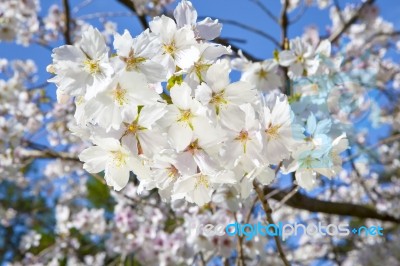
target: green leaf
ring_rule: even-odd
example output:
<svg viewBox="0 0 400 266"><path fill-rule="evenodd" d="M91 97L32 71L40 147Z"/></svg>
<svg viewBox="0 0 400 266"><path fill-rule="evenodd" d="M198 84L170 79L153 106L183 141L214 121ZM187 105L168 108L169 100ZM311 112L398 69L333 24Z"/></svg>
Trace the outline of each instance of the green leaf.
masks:
<svg viewBox="0 0 400 266"><path fill-rule="evenodd" d="M114 200L111 196L109 187L108 187L104 184L92 176L88 179L87 184L87 196L88 200L92 203L94 207L98 208L102 208L106 209L106 211L112 212L115 204Z"/></svg>

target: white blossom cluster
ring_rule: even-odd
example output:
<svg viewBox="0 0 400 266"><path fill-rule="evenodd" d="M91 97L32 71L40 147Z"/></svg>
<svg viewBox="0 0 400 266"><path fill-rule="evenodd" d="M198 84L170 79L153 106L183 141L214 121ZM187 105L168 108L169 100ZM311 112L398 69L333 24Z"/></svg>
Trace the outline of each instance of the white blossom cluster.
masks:
<svg viewBox="0 0 400 266"><path fill-rule="evenodd" d="M0 59L0 78L0 95L0 181L8 180L13 180L22 185L26 182L23 175L20 171L26 164L22 159L23 150L22 143L25 137L33 135L40 129L43 123L44 116L39 107L39 103L43 97L41 90L27 90L26 84L35 82L35 78L36 66L32 60L23 61L19 60L9 61L5 59Z"/></svg>
<svg viewBox="0 0 400 266"><path fill-rule="evenodd" d="M25 1L15 0L10 0L6 1L0 1L0 41L11 41L16 39L19 44L28 45L30 40L32 36L39 28L39 21L37 15L38 10L39 12L39 0L29 0Z"/></svg>
<svg viewBox="0 0 400 266"><path fill-rule="evenodd" d="M137 14L142 16L145 15L156 16L163 12L163 9L169 4L173 3L176 0L132 0L130 1L134 4L135 8Z"/></svg>
<svg viewBox="0 0 400 266"><path fill-rule="evenodd" d="M242 81L230 82L231 63L222 57L231 53L230 48L210 42L220 34L221 24L208 18L197 23L197 13L190 2L182 1L173 12L175 20L166 16L156 17L150 22L150 29L133 38L128 31L114 36L113 51L108 48L100 32L90 27L75 46L67 45L54 49L53 62L47 69L56 75L50 81L57 85L58 101L65 102L71 97L75 98L76 109L75 116L76 124L70 129L78 136L95 144L82 152L79 157L84 163L84 169L92 173L105 172L104 177L108 185L119 191L127 185L131 171L140 180L139 191L157 188L165 200L184 198L199 205L207 204L216 188L222 186L234 186L244 199L251 193L254 179L266 186L273 181L275 174L270 165L279 165L285 160L286 172L295 172L298 185L308 189L316 185L316 173L331 177L335 176L341 168L340 153L347 148L347 142L344 134L335 139L325 136L330 130L318 125L312 113L307 122L307 133L303 127L303 120L297 123L286 96L273 94L266 97L262 92L283 86L277 64L287 67L291 78L328 72L328 67L324 65L324 59L330 55L330 43L325 41L315 50L298 38L290 42L289 50L282 51L279 55L279 60L267 60L261 63L235 62L243 67Z"/></svg>

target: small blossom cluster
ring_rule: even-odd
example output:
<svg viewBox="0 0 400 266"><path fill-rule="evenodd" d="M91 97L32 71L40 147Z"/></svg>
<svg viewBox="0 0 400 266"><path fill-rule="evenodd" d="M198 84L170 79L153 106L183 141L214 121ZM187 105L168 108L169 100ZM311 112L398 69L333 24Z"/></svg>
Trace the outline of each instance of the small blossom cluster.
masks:
<svg viewBox="0 0 400 266"><path fill-rule="evenodd" d="M152 16L156 16L163 12L166 6L174 2L176 0L131 0L133 3L135 7L136 12L139 16L148 15Z"/></svg>
<svg viewBox="0 0 400 266"><path fill-rule="evenodd" d="M21 185L26 182L23 175L20 170L27 164L23 159L22 153L24 149L23 144L24 140L29 136L33 136L43 125L44 116L39 104L44 98L41 88L27 90L26 86L35 82L36 66L32 60L23 61L19 60L9 61L5 59L0 59L0 181L9 180L17 181Z"/></svg>
<svg viewBox="0 0 400 266"><path fill-rule="evenodd" d="M39 20L37 16L37 12L39 11L39 0L29 0L25 1L15 0L8 1L0 1L0 41L10 41L17 40L17 42L27 46L32 36L39 28Z"/></svg>

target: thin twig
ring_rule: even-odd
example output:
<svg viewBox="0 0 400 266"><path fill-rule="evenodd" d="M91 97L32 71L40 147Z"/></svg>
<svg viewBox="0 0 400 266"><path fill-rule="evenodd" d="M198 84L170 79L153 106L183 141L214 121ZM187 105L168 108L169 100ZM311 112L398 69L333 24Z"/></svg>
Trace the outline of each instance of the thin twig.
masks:
<svg viewBox="0 0 400 266"><path fill-rule="evenodd" d="M284 50L289 49L289 45L287 36L288 34L288 28L289 24L287 12L289 5L289 0L284 0L280 16L281 36L281 41L280 46L281 50ZM286 67L281 67L281 68L283 72L283 86L284 84L283 92L288 96L292 95L291 94L291 87L290 80L288 76L288 68Z"/></svg>
<svg viewBox="0 0 400 266"><path fill-rule="evenodd" d="M337 41L347 30L347 29L357 21L360 16L360 15L364 8L365 8L369 5L373 4L375 0L366 0L361 6L349 20L344 24L342 28L332 34L329 38L329 40L333 43Z"/></svg>
<svg viewBox="0 0 400 266"><path fill-rule="evenodd" d="M261 2L258 0L249 0L259 6L264 13L274 21L277 23L279 23L279 21L277 17Z"/></svg>
<svg viewBox="0 0 400 266"><path fill-rule="evenodd" d="M279 47L279 42L271 35L259 29L243 23L239 22L235 20L225 19L218 18L218 21L222 22L220 23L228 24L244 29L250 32L252 32L270 41L275 45L278 47ZM199 17L199 19L206 18L204 17Z"/></svg>
<svg viewBox="0 0 400 266"><path fill-rule="evenodd" d="M263 191L260 187L258 183L254 180L253 184L258 196L258 198L260 201L266 214L268 224L275 224L275 223L272 216L272 210L269 205L268 200L265 196ZM285 266L290 266L290 264L286 257L286 256L282 247L281 240L280 242L279 236L275 235L274 236L274 237L277 249L282 261L283 262Z"/></svg>
<svg viewBox="0 0 400 266"><path fill-rule="evenodd" d="M381 140L374 144L370 146L363 150L366 151L372 150L379 146L383 144L386 144L394 142L398 140L400 140L400 133L398 134L396 134L382 140ZM358 154L353 154L350 156L349 156L343 160L343 163L347 162L359 156L362 153L356 153Z"/></svg>
<svg viewBox="0 0 400 266"><path fill-rule="evenodd" d="M333 1L336 9L338 13L341 23L344 24L345 22L343 15L341 11L342 11L339 4L338 0L335 0Z"/></svg>
<svg viewBox="0 0 400 266"><path fill-rule="evenodd" d="M51 46L47 44L40 40L36 40L32 41L33 43L38 45L50 51L52 51L54 48Z"/></svg>
<svg viewBox="0 0 400 266"><path fill-rule="evenodd" d="M105 185L106 185L106 180L105 182L104 178L102 178L99 174L95 173L92 173L90 174L100 182Z"/></svg>
<svg viewBox="0 0 400 266"><path fill-rule="evenodd" d="M267 198L271 198L275 195L281 192L281 190L277 188L273 190L266 195Z"/></svg>
<svg viewBox="0 0 400 266"><path fill-rule="evenodd" d="M77 18L84 20L96 19L100 18L117 17L129 17L133 16L133 14L129 12L97 12L99 13L88 14L80 16Z"/></svg>
<svg viewBox="0 0 400 266"><path fill-rule="evenodd" d="M273 209L273 211L277 211L279 209L289 200L297 193L300 188L299 186L296 186L293 190L288 193L278 204L278 206Z"/></svg>
<svg viewBox="0 0 400 266"><path fill-rule="evenodd" d="M286 48L287 37L288 27L289 24L287 12L289 5L289 0L285 0L283 4L280 16L280 20L279 21L281 28L281 41L280 46L282 50L285 50Z"/></svg>
<svg viewBox="0 0 400 266"><path fill-rule="evenodd" d="M245 222L248 223L249 223L252 213L256 204L258 200L258 199L259 198L255 197L252 204L250 209L246 217Z"/></svg>
<svg viewBox="0 0 400 266"><path fill-rule="evenodd" d="M263 61L259 58L258 58L242 49L239 47L235 45L230 42L225 38L216 38L214 41L217 43L227 46L230 46L232 50L236 53L238 53L239 50L241 50L244 56L248 59L254 62L256 62Z"/></svg>
<svg viewBox="0 0 400 266"><path fill-rule="evenodd" d="M304 3L304 0L303 3L302 8L294 18L289 21L289 24L293 24L300 20L308 9L308 5Z"/></svg>
<svg viewBox="0 0 400 266"><path fill-rule="evenodd" d="M28 159L60 159L68 161L80 162L79 158L75 155L64 152L58 152L51 150L42 150L44 151L38 150L28 150L23 152L22 157Z"/></svg>
<svg viewBox="0 0 400 266"><path fill-rule="evenodd" d="M239 233L237 237L238 239L238 244L237 242L238 250L238 256L239 256L237 260L236 261L236 265L239 266L243 266L247 265L245 263L244 253L243 244L243 236L240 236ZM234 212L234 218L236 223L238 223L237 216L236 217L236 212Z"/></svg>
<svg viewBox="0 0 400 266"><path fill-rule="evenodd" d="M93 0L85 0L75 6L72 10L73 13L77 13L78 12L84 7L88 6Z"/></svg>
<svg viewBox="0 0 400 266"><path fill-rule="evenodd" d="M118 0L118 2L119 2L125 6L129 9L136 14L143 29L147 29L149 26L149 24L147 20L145 15L139 15L137 12L136 8L134 4L134 1L128 0Z"/></svg>
<svg viewBox="0 0 400 266"><path fill-rule="evenodd" d="M356 174L357 178L358 178L359 182L364 190L369 199L371 200L375 207L377 203L375 199L372 195L368 188L367 187L362 176L357 167L353 159L351 159L350 162L352 168ZM350 149L348 149L347 152L349 156L349 158L352 154Z"/></svg>
<svg viewBox="0 0 400 266"><path fill-rule="evenodd" d="M199 254L200 259L201 263L202 266L206 266L206 261L205 261L203 253L200 251Z"/></svg>

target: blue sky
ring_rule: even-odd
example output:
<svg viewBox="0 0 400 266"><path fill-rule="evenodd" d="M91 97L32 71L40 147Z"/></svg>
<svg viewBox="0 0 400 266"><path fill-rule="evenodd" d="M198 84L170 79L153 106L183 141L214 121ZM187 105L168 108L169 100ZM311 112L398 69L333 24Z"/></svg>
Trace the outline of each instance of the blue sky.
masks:
<svg viewBox="0 0 400 266"><path fill-rule="evenodd" d="M249 0L194 0L192 1L200 16L208 16L215 18L235 20L263 30L279 40L280 36L280 30L278 25L274 22L255 4ZM50 51L37 45L33 45L26 47L9 43L0 43L0 58L15 59L33 59L38 65L39 84L50 76L45 71L45 67L51 62ZM242 47L254 55L261 58L271 58L274 47L272 43L264 38L255 34L231 25L225 24L222 32L222 36L247 40L245 44L241 43L237 43L238 46ZM308 25L316 25L320 29L322 34L326 33L325 27L330 25L328 10L320 10L315 7L310 7L306 12L304 17L295 24L291 26L288 33L290 38L301 35L304 29ZM104 0L93 0L91 4L83 8L73 16L79 16L101 12L114 12L127 11L127 9L116 1ZM400 2L395 0L377 0L382 16L390 21L394 22L395 26L400 24ZM118 24L118 32L122 33L124 29L128 29L133 34L138 34L142 30L136 18L134 17L118 17L114 19ZM279 15L280 7L280 0L271 1L261 0L261 2L265 3L274 14ZM44 16L52 4L56 4L61 5L61 0L56 1L42 0L40 15ZM92 19L88 21L95 25L100 25L98 19ZM72 8L82 1L70 0ZM296 16L298 9L291 13L292 17ZM343 8L346 1L339 1L340 4ZM62 45L61 42L52 46Z"/></svg>

